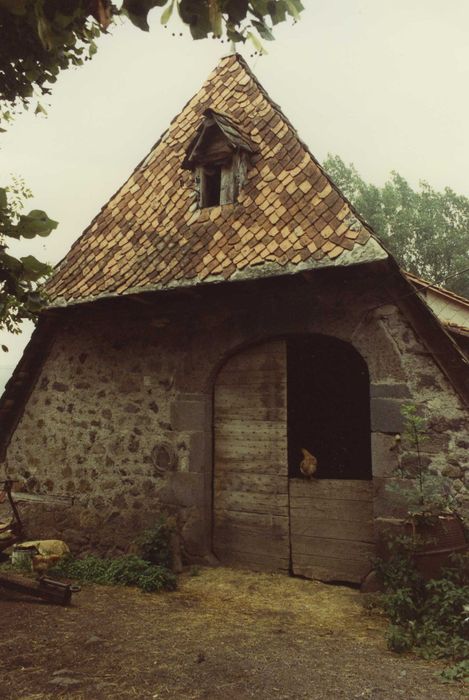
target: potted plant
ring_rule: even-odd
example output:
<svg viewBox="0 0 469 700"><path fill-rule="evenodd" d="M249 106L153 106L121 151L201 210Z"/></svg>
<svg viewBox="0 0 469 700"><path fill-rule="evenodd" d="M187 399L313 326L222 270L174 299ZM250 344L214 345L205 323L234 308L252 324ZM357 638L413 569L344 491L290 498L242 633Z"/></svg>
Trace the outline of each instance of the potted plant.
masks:
<svg viewBox="0 0 469 700"><path fill-rule="evenodd" d="M399 464L397 469L398 479L386 489L396 495L407 511L405 517L394 519L383 519L383 524L387 521L382 534L381 553L388 548L391 540L399 540L403 546L407 547L417 568L425 579L437 578L443 568L451 564L451 556L456 553L461 553L468 548L462 519L458 513L451 480L443 475L429 470L423 458L422 447L427 438L427 422L414 404L405 404L402 409L402 413L404 425L403 436L396 436L396 444ZM402 442L414 452L415 458L408 466L403 459Z"/></svg>

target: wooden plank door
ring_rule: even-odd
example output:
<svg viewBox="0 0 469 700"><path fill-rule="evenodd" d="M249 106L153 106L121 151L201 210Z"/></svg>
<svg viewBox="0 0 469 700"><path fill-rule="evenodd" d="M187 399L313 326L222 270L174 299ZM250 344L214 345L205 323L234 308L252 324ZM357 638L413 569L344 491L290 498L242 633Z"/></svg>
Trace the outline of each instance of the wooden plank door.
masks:
<svg viewBox="0 0 469 700"><path fill-rule="evenodd" d="M253 347L230 358L217 377L214 399L214 459L213 550L222 563L272 571L288 571L290 554L289 530L286 393L286 341L278 340Z"/></svg>
<svg viewBox="0 0 469 700"><path fill-rule="evenodd" d="M373 522L373 496L372 481L331 479L290 479L290 506L292 561L292 573L306 577L326 581L360 582L372 568L371 561L375 553Z"/></svg>

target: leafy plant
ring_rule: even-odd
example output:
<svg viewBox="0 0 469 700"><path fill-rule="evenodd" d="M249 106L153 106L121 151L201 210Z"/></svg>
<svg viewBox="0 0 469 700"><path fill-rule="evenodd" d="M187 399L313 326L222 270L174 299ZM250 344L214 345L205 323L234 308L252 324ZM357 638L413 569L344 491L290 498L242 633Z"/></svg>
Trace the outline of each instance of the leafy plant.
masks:
<svg viewBox="0 0 469 700"><path fill-rule="evenodd" d="M446 682L463 681L469 679L469 660L463 660L446 668L441 674L441 676Z"/></svg>
<svg viewBox="0 0 469 700"><path fill-rule="evenodd" d="M8 250L8 245L11 239L30 238L49 235L57 226L57 222L50 219L43 211L33 210L26 214L22 212L26 200L32 196L20 178L14 178L8 187L0 187L0 327L14 333L19 333L21 320L34 318L43 302L38 286L45 280L50 272L50 266L41 262L31 255L19 258L14 257ZM8 350L3 345L2 350Z"/></svg>
<svg viewBox="0 0 469 700"><path fill-rule="evenodd" d="M88 556L82 559L76 559L72 557L64 558L48 573L52 576L60 576L103 585L114 585L137 586L146 592L154 592L164 590L176 590L177 580L175 575L165 567L160 565L154 565L134 555L129 555L111 559L104 559L94 556Z"/></svg>
<svg viewBox="0 0 469 700"><path fill-rule="evenodd" d="M425 658L447 658L458 662L456 671L445 670L448 677L453 673L460 679L468 671L465 661L469 656L469 617L468 612L469 590L469 554L453 556L452 564L438 580L425 581L416 569L408 547L401 541L386 561L382 560L376 562L377 571L383 582L385 591L381 598L381 604L390 622L387 634L388 648L398 653L412 649Z"/></svg>
<svg viewBox="0 0 469 700"><path fill-rule="evenodd" d="M136 542L143 559L153 564L161 565L170 568L172 555L171 550L171 539L175 529L175 520L164 516L161 516L153 527L145 531Z"/></svg>
<svg viewBox="0 0 469 700"><path fill-rule="evenodd" d="M148 14L154 8L161 8L160 22L165 25L177 9L178 21L188 27L194 40L210 37L219 38L223 33L229 40L240 42L251 41L258 52L265 52L258 38L273 40L272 27L290 18L296 22L304 8L300 0L154 0L122 0L116 3L109 0L0 0L0 133L5 131L19 109L26 109L35 104L35 114L46 112L40 100L51 93L51 88L62 71L79 66L93 57L97 51L97 40L113 21L115 16L126 17L136 26L145 31L149 29ZM18 333L21 320L28 318L35 318L43 303L36 287L48 273L48 266L31 256L18 259L7 253L6 238L31 237L47 235L58 225L41 210L35 210L24 216L13 203L12 188L4 186L0 188L0 328Z"/></svg>
<svg viewBox="0 0 469 700"><path fill-rule="evenodd" d="M422 458L422 447L427 437L427 421L419 412L418 408L413 404L409 403L403 405L401 411L404 423L404 429L403 433L405 442L410 445L416 454L416 465L411 468L402 466L402 461L399 462L399 475L402 479L396 483L390 483L387 489L399 496L405 501L410 516L429 516L444 512L455 512L455 500L452 487L451 480L439 474L432 473L424 464Z"/></svg>
<svg viewBox="0 0 469 700"><path fill-rule="evenodd" d="M149 31L148 14L155 8L161 8L160 21L165 26L174 14L181 25L186 25L194 39L225 36L229 40L240 42L250 40L260 53L264 50L258 39L273 40L272 27L290 18L297 22L304 7L300 0L164 0L122 0L118 3L106 0L0 0L0 116L5 123L11 119L12 113L19 105L26 107L36 97L47 95L60 72L74 66L80 66L97 52L96 39L105 32L116 16L128 18L138 29ZM35 112L45 111L39 102Z"/></svg>

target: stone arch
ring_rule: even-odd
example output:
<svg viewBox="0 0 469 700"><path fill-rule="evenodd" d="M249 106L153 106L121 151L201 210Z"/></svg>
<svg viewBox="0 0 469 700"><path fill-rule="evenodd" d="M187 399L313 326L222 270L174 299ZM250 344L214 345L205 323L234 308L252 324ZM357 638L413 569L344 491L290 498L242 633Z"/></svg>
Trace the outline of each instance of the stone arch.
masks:
<svg viewBox="0 0 469 700"><path fill-rule="evenodd" d="M355 581L366 573L373 539L369 391L369 376L365 360L350 343L320 334L287 334L241 344L224 358L214 378L213 544L215 554L224 562L271 570L286 571L319 578ZM314 480L316 486L300 472L293 453L301 446L316 454L318 465ZM335 376L335 406L328 398L319 396L321 385L329 374ZM300 431L295 434L295 414L307 412L312 403L323 405L301 422ZM332 563L323 560L323 551L335 546L337 556ZM337 447L353 453L350 459L341 462L334 453ZM360 374L359 401L354 403L357 382L347 382L347 377ZM361 432L362 444L354 454L357 432ZM350 403L340 423L341 404ZM325 423L317 430L319 419L326 409ZM309 537L321 525L323 534ZM335 422L327 434L325 427L329 420ZM334 383L328 382L323 393L330 391ZM316 389L316 397L307 395L311 388ZM347 421L356 422L347 433ZM301 551L306 546L306 563ZM294 397L302 392L306 394L298 400ZM290 452L289 445L293 440L295 449ZM289 379L294 387L288 389Z"/></svg>

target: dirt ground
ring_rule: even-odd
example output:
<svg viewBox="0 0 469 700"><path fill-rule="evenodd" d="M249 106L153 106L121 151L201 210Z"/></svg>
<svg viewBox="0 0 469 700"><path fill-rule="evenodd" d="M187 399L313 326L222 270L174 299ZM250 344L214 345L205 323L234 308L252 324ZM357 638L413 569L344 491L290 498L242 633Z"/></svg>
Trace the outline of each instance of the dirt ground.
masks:
<svg viewBox="0 0 469 700"><path fill-rule="evenodd" d="M387 651L383 636L385 620L364 610L356 590L276 575L222 569L203 569L198 576L182 575L177 593L146 594L134 589L88 586L75 596L72 607L51 606L0 591L1 657L0 699L5 700L44 700L49 698L81 700L160 699L196 699L225 700L301 698L312 700L359 699L447 700L469 697L464 686L443 684L435 675L441 668L440 664L425 662L411 655L399 656Z"/></svg>

